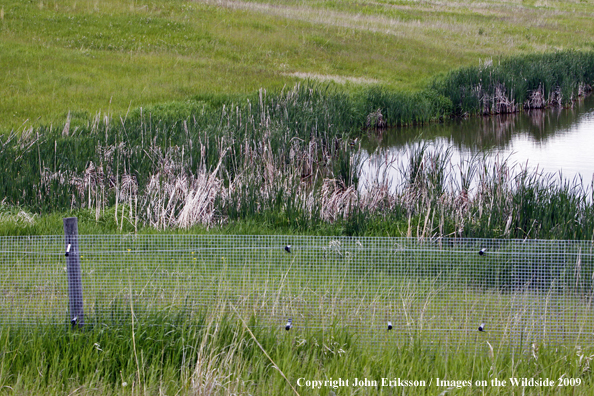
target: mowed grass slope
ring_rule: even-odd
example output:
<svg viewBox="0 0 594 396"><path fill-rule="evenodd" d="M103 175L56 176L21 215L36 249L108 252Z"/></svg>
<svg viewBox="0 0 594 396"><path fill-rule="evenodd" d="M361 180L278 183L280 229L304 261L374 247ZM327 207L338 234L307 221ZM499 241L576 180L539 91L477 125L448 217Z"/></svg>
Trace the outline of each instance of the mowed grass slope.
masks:
<svg viewBox="0 0 594 396"><path fill-rule="evenodd" d="M353 84L377 84L400 90L424 88L428 77L464 65L477 65L480 59L560 49L591 49L594 26L591 21L594 10L593 2L529 1L442 2L380 1L148 1L98 0L93 2L61 1L5 1L0 4L0 130L17 129L28 120L26 125L64 122L69 110L74 120L86 120L97 113L124 114L130 108L212 95L251 93L262 87L269 89L291 86L300 78L325 78Z"/></svg>

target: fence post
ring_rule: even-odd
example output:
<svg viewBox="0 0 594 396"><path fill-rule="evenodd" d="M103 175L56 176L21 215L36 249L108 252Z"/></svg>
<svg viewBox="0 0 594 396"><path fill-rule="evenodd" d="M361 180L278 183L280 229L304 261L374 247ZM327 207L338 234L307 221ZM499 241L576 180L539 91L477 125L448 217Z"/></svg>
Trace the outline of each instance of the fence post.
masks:
<svg viewBox="0 0 594 396"><path fill-rule="evenodd" d="M72 326L82 327L84 323L83 301L82 284L79 256L77 217L63 218L65 241L65 254L67 262L67 267L69 294L69 298L70 318Z"/></svg>

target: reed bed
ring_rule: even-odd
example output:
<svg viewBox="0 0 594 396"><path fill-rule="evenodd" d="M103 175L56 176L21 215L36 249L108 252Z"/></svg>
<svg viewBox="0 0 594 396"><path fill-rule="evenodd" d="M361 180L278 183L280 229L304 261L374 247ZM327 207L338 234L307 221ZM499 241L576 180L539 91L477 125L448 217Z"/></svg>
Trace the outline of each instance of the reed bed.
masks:
<svg viewBox="0 0 594 396"><path fill-rule="evenodd" d="M514 97L505 96L519 106L505 110L490 102L488 112L502 112L521 109L537 90L544 98L537 107L559 104L567 106L592 83L592 53L565 52L516 58L452 72L422 92L412 94L393 92L374 86L350 94L332 85L308 83L271 93L262 90L248 97L212 97L190 102L136 109L118 120L107 114L98 114L85 125L72 125L69 117L61 127L29 128L3 136L0 152L0 186L7 220L21 211L31 219L32 214L81 209L93 211L95 220L114 222L114 229L186 229L198 225L210 228L241 221L252 221L301 231L336 224L344 235L374 233L396 235L586 239L593 238L592 185L582 180L566 180L499 160L489 161L479 156L452 165L448 148L429 149L411 145L408 152L409 164L387 162L363 184L359 181L366 156L359 143L363 134L382 135L389 126L424 123L454 114L485 112L484 95L495 95L498 86L513 87ZM397 168L402 177L391 182L384 177L388 168ZM558 89L564 100L550 102Z"/></svg>

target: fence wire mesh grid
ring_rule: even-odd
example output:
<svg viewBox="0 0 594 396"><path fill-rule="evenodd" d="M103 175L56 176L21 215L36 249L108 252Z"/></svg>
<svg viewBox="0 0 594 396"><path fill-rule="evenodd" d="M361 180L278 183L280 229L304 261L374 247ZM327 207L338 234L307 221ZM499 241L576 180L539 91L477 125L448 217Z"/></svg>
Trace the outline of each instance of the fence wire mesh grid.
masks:
<svg viewBox="0 0 594 396"><path fill-rule="evenodd" d="M155 235L80 235L78 239L78 250L71 252L80 262L85 324L125 324L131 320L146 321L164 312L191 313L231 305L245 318L256 317L260 325L284 329L291 318L291 331L344 327L368 336L408 340L416 334L435 341L475 339L481 330L494 340L513 342L518 340L562 343L594 338L592 299L594 295L594 245L587 241L460 239L367 238L291 236ZM64 236L0 237L1 308L0 315L2 325L32 325L42 323L70 323L69 290Z"/></svg>

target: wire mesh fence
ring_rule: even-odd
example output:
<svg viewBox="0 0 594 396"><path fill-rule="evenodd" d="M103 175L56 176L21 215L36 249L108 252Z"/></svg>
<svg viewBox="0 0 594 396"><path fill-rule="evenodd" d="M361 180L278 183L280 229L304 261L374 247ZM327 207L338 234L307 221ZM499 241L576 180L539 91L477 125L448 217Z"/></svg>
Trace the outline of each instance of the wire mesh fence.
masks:
<svg viewBox="0 0 594 396"><path fill-rule="evenodd" d="M291 331L343 327L377 339L389 337L405 342L418 336L436 342L447 340L464 342L486 333L493 341L513 342L534 340L561 343L594 338L592 299L594 295L594 244L588 241L381 238L345 237L187 235L80 235L76 254L80 262L85 324L120 324L134 321L148 321L164 312L190 316L197 312L232 305L244 318L255 317L259 325L277 327L282 332L290 322ZM5 325L34 325L40 323L69 324L69 291L64 236L0 237L0 324Z"/></svg>

